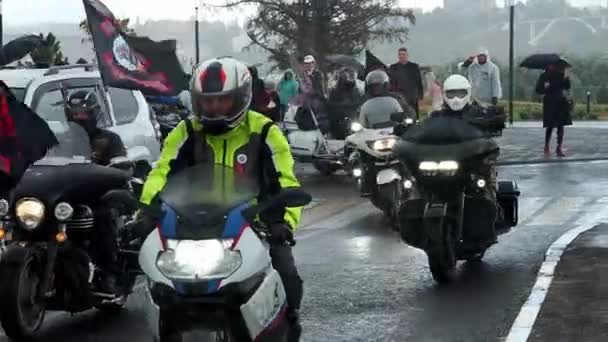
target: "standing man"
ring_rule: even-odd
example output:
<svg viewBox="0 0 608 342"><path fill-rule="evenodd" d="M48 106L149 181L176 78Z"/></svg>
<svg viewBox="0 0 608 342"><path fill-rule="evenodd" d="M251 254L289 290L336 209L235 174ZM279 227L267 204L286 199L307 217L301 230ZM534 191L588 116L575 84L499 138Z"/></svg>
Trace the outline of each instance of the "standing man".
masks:
<svg viewBox="0 0 608 342"><path fill-rule="evenodd" d="M409 61L409 55L408 51L404 46L398 50L398 62L390 66L389 71L390 81L392 90L403 95L410 106L415 109L417 120L419 117L419 107L424 95L424 91L420 69L418 64Z"/></svg>
<svg viewBox="0 0 608 342"><path fill-rule="evenodd" d="M497 65L490 61L490 58L488 50L484 48L480 48L477 54L468 58L462 65L463 68L468 68L468 77L472 85L472 98L481 104L488 104L497 105L498 101L502 96L502 90L500 78L500 71Z"/></svg>
<svg viewBox="0 0 608 342"><path fill-rule="evenodd" d="M325 99L326 97L326 86L324 77L322 72L316 68L316 61L313 55L309 55L305 56L303 61L305 74L309 77L312 85L312 96Z"/></svg>

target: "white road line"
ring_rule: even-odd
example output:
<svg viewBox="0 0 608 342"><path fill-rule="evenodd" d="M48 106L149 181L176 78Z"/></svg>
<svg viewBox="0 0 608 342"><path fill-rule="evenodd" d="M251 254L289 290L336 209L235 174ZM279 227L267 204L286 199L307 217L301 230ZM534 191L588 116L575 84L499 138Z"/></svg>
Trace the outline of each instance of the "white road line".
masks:
<svg viewBox="0 0 608 342"><path fill-rule="evenodd" d="M522 307L510 330L505 342L526 342L533 329L534 325L547 294L553 279L555 269L559 262L566 248L581 234L593 228L602 221L608 219L608 210L605 206L602 210L595 211L589 211L589 214L582 217L577 222L584 223L583 225L579 225L565 233L550 246L545 255L545 261L541 264L536 281L527 300ZM598 203L605 203L605 198L598 200Z"/></svg>
<svg viewBox="0 0 608 342"><path fill-rule="evenodd" d="M370 202L365 202L350 208L346 209L339 213L322 220L300 228L302 233L296 235L296 240L304 240L316 235L326 232L342 228L347 226L353 222L363 219L371 213L377 210Z"/></svg>
<svg viewBox="0 0 608 342"><path fill-rule="evenodd" d="M588 197L555 197L553 203L536 215L526 226L555 225L562 224L580 213L581 209L592 199Z"/></svg>
<svg viewBox="0 0 608 342"><path fill-rule="evenodd" d="M523 224L534 215L546 205L550 201L556 199L553 197L531 197L521 196L519 200L519 221Z"/></svg>

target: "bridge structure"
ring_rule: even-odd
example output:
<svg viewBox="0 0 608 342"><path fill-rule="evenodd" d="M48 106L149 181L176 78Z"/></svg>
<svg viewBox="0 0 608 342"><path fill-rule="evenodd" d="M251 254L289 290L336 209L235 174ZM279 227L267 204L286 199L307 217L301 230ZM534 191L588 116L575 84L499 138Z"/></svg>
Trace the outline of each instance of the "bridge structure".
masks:
<svg viewBox="0 0 608 342"><path fill-rule="evenodd" d="M592 16L564 16L552 18L540 19L526 19L515 21L516 29L529 29L529 38L528 43L533 46L536 46L543 37L553 30L559 29L559 24L570 22L575 22L587 29L594 35L602 31L608 31L608 15L596 15ZM501 30L505 31L509 31L509 23L508 22L499 25Z"/></svg>

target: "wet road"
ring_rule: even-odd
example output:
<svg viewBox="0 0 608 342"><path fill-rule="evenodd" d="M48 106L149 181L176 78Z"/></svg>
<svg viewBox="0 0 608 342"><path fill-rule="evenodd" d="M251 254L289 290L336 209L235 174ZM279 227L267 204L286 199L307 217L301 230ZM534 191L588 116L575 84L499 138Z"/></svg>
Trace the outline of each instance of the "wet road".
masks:
<svg viewBox="0 0 608 342"><path fill-rule="evenodd" d="M300 231L296 256L305 284L305 298L302 309L305 332L302 341L494 341L505 336L528 295L547 247L563 232L577 225L591 225L606 218L608 203L608 176L604 171L608 164L600 162L518 166L503 167L499 171L502 178L517 180L523 193L520 202L520 225L508 234L502 236L497 244L488 251L483 263L476 265L461 263L457 280L450 286L439 286L434 283L428 270L426 256L420 251L402 244L397 235L386 227L379 212L356 197L353 185L337 176L329 180L313 175L303 177L303 183L318 201L308 212L304 228ZM47 321L40 340L83 341L149 341L136 294L132 299L127 310L117 317L109 317L95 311L77 315L55 314Z"/></svg>

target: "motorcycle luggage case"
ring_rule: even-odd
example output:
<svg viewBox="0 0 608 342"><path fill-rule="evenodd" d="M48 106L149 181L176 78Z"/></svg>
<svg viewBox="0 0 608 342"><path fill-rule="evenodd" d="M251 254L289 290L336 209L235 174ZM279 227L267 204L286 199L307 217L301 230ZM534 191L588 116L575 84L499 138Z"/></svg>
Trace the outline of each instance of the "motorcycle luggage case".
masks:
<svg viewBox="0 0 608 342"><path fill-rule="evenodd" d="M518 197L520 196L520 192L518 188L517 183L513 181L499 181L498 184L497 199L504 212L504 218L505 222L508 226L513 227L518 224Z"/></svg>

